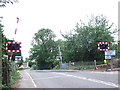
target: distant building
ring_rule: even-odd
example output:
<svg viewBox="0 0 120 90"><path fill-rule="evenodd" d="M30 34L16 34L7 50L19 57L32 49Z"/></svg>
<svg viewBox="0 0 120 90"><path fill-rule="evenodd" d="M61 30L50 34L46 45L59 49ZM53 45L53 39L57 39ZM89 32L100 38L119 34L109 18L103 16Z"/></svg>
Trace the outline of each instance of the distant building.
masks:
<svg viewBox="0 0 120 90"><path fill-rule="evenodd" d="M21 67L28 67L28 62L26 63L22 63Z"/></svg>

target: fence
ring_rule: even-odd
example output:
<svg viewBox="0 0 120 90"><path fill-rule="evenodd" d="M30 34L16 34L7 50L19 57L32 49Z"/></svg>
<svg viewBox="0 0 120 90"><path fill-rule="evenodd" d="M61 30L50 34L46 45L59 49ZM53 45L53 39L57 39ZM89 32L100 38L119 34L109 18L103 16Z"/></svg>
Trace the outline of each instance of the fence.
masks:
<svg viewBox="0 0 120 90"><path fill-rule="evenodd" d="M80 66L85 65L94 65L94 61L81 61L77 62L74 62L74 65L77 65L75 66L82 65Z"/></svg>
<svg viewBox="0 0 120 90"><path fill-rule="evenodd" d="M108 63L107 64L103 64L105 63L101 61L95 61L97 60L93 61L82 61L76 62L72 63L74 62L64 63L60 63L60 68L64 68L75 69L79 70L88 69L92 69L97 70L95 69L100 70L109 70L107 69L113 70L115 68L120 68L120 60L108 60Z"/></svg>
<svg viewBox="0 0 120 90"><path fill-rule="evenodd" d="M60 68L68 68L69 67L69 63L60 63Z"/></svg>
<svg viewBox="0 0 120 90"><path fill-rule="evenodd" d="M89 65L94 66L95 65L94 61L85 61L87 62L83 61L78 61L80 62L74 62L74 64L70 64L73 62L65 63L60 63L60 68L69 68L74 66L75 68L75 66L77 67L80 66L78 67L82 66L80 67L85 66L91 66Z"/></svg>

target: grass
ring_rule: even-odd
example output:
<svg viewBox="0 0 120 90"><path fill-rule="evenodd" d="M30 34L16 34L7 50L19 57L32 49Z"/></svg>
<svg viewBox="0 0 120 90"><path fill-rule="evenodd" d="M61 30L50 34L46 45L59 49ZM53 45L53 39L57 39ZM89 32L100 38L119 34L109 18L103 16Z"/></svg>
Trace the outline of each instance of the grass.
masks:
<svg viewBox="0 0 120 90"><path fill-rule="evenodd" d="M13 72L11 76L11 84L12 88L13 86L16 82L16 81L20 79L20 73L18 72Z"/></svg>
<svg viewBox="0 0 120 90"><path fill-rule="evenodd" d="M22 70L29 69L29 67L26 67L22 68L18 68L18 70Z"/></svg>
<svg viewBox="0 0 120 90"><path fill-rule="evenodd" d="M78 65L74 66L75 65L65 68L59 68L59 66L52 69L55 70L93 70L94 68L94 66L92 65Z"/></svg>
<svg viewBox="0 0 120 90"><path fill-rule="evenodd" d="M94 67L90 65L80 65L78 66L74 66L70 67L70 69L75 70L91 70L92 69L93 71Z"/></svg>
<svg viewBox="0 0 120 90"><path fill-rule="evenodd" d="M15 85L16 81L20 79L20 75L19 72L14 71L14 72L11 73L11 80L9 84L7 85L1 85L1 88L14 88L14 83Z"/></svg>

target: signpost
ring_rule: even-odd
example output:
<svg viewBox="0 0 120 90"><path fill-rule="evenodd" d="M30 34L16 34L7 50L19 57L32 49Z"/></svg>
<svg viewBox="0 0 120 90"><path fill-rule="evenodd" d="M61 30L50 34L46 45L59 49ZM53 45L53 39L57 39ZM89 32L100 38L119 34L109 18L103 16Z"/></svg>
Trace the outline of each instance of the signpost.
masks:
<svg viewBox="0 0 120 90"><path fill-rule="evenodd" d="M6 52L21 52L21 49L20 51L21 45L20 47L21 42L6 42Z"/></svg>
<svg viewBox="0 0 120 90"><path fill-rule="evenodd" d="M105 51L105 59L111 59L113 58L111 57L116 55L116 50L111 50L109 51Z"/></svg>
<svg viewBox="0 0 120 90"><path fill-rule="evenodd" d="M105 54L105 60L110 59L111 59L111 56L106 56Z"/></svg>
<svg viewBox="0 0 120 90"><path fill-rule="evenodd" d="M60 46L58 44L59 56L59 60L61 60L61 65L62 63L62 54L60 50Z"/></svg>
<svg viewBox="0 0 120 90"><path fill-rule="evenodd" d="M115 56L116 54L116 50L108 50L110 51L105 51L105 55L108 56Z"/></svg>
<svg viewBox="0 0 120 90"><path fill-rule="evenodd" d="M105 51L105 59L109 59L110 61L111 71L113 68L112 60L113 58L112 57L116 55L116 50L112 50L108 51Z"/></svg>
<svg viewBox="0 0 120 90"><path fill-rule="evenodd" d="M112 56L115 56L115 50L110 50L110 43L106 42L98 42L98 51L104 51L105 53L105 58L104 62L106 65L107 61L105 60L112 60ZM112 66L111 64L111 68L112 70Z"/></svg>

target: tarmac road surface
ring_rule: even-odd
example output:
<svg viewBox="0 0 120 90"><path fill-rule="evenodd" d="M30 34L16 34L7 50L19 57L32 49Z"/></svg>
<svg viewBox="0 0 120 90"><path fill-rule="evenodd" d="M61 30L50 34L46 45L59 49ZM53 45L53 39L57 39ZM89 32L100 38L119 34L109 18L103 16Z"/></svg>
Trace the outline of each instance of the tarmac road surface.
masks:
<svg viewBox="0 0 120 90"><path fill-rule="evenodd" d="M31 70L31 72L28 68L27 70L19 71L21 75L22 79L21 79L17 88L118 88L119 84L118 86L118 74L117 70L116 72L106 72L90 71L86 71L70 70Z"/></svg>

